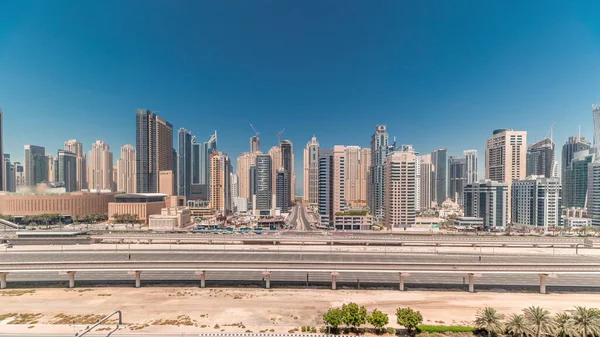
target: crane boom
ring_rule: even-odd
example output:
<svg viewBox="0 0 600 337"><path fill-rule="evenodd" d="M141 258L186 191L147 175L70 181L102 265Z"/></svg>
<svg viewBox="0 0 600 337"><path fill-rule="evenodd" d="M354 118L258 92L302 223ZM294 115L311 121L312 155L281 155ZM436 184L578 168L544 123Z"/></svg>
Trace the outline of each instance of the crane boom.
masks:
<svg viewBox="0 0 600 337"><path fill-rule="evenodd" d="M255 127L251 124L250 125L251 129L252 128L256 135L257 136L260 134Z"/></svg>

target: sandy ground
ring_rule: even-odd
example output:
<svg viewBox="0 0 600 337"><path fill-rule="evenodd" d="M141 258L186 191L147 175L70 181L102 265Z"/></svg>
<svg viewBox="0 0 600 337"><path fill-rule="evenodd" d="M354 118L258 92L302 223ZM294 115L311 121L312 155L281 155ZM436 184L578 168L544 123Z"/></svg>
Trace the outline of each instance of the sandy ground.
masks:
<svg viewBox="0 0 600 337"><path fill-rule="evenodd" d="M577 305L596 306L600 303L600 294L550 294L546 295L522 293L476 293L454 292L371 290L274 289L242 288L197 288L145 287L139 289L127 288L36 289L31 293L21 293L17 290L0 290L0 314L13 313L42 313L36 325L20 325L8 324L10 318L0 322L0 332L72 332L81 330L83 325L48 325L56 314L72 315L107 314L118 309L122 310L124 322L130 326L125 329L139 333L152 332L265 332L272 330L281 333L303 325L322 326L322 314L328 309L352 301L365 306L369 311L376 308L390 315L390 322L395 322L395 308L408 306L421 311L427 324L471 324L478 309L489 305L508 315L531 305L543 306L554 313ZM193 325L183 326L152 325L158 319L175 319L182 315L189 316ZM242 322L243 327L230 325Z"/></svg>

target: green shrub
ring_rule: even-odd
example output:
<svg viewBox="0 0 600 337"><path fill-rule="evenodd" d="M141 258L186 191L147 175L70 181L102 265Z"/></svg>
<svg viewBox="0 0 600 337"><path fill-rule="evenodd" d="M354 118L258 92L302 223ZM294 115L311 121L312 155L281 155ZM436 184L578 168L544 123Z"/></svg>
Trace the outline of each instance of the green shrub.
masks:
<svg viewBox="0 0 600 337"><path fill-rule="evenodd" d="M391 335L395 335L396 333L396 329L392 327L388 327L387 329L387 333Z"/></svg>
<svg viewBox="0 0 600 337"><path fill-rule="evenodd" d="M466 326L453 326L433 325L421 325L417 326L417 331L422 332L444 333L445 332L475 332L476 329L472 327Z"/></svg>
<svg viewBox="0 0 600 337"><path fill-rule="evenodd" d="M302 332L306 332L306 327L304 326L302 326L301 329Z"/></svg>

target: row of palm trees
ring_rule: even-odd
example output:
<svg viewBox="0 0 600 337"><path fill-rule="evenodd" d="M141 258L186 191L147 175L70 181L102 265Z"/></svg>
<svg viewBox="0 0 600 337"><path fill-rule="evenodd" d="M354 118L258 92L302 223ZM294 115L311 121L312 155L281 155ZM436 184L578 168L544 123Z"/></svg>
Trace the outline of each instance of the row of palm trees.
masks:
<svg viewBox="0 0 600 337"><path fill-rule="evenodd" d="M476 326L487 331L489 337L493 334L498 334L505 333L514 337L540 337L544 336L569 337L577 337L600 336L600 309L577 306L572 310L551 315L549 311L539 306L533 306L523 309L522 314L511 314L506 321L505 317L494 308L487 307L478 311L475 322Z"/></svg>

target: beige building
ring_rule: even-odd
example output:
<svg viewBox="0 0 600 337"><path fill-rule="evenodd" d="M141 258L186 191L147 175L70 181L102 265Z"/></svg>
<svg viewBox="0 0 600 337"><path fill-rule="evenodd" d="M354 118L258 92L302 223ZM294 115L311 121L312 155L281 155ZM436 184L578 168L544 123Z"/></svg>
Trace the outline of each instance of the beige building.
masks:
<svg viewBox="0 0 600 337"><path fill-rule="evenodd" d="M427 154L418 157L419 161L419 177L420 181L419 186L419 200L417 204L419 205L420 209L428 209L432 207L432 198L431 191L432 185L431 185L433 169L431 154Z"/></svg>
<svg viewBox="0 0 600 337"><path fill-rule="evenodd" d="M346 202L354 204L360 200L360 147L356 146L347 146L345 149L345 198Z"/></svg>
<svg viewBox="0 0 600 337"><path fill-rule="evenodd" d="M76 157L76 190L88 189L87 182L87 176L86 178L87 171L87 167L85 154L83 150L83 144L77 140L74 139L65 141L64 146L64 150L75 153Z"/></svg>
<svg viewBox="0 0 600 337"><path fill-rule="evenodd" d="M318 202L318 191L319 145L317 138L314 135L311 140L307 144L304 150L304 161L303 165L304 175L304 193L303 202L316 205Z"/></svg>
<svg viewBox="0 0 600 337"><path fill-rule="evenodd" d="M175 189L175 185L173 171L171 170L168 170L164 171L159 171L159 193L169 195L169 196L177 194Z"/></svg>
<svg viewBox="0 0 600 337"><path fill-rule="evenodd" d="M494 181L510 183L514 180L524 180L526 176L527 131L516 131L501 129L495 130L493 135L486 141L486 163L485 168L486 174L485 178Z"/></svg>
<svg viewBox="0 0 600 337"><path fill-rule="evenodd" d="M149 216L149 229L154 230L172 230L179 229L191 223L190 211L188 208L178 207L169 207L161 209L161 214L154 214Z"/></svg>
<svg viewBox="0 0 600 337"><path fill-rule="evenodd" d="M160 214L162 209L165 208L165 194L155 193L140 193L138 194L120 194L116 195L113 202L108 203L108 213L109 221L115 221L114 215L131 214L135 214L141 223L148 224L151 215L156 214Z"/></svg>
<svg viewBox="0 0 600 337"><path fill-rule="evenodd" d="M165 120L157 116L156 119L157 130L156 135L156 160L159 179L158 190L161 191L171 191L170 195L176 194L175 183L173 172L174 165L173 158L173 132L172 125ZM170 185L168 186L162 186L161 181L163 171L171 171L171 180L167 181Z"/></svg>
<svg viewBox="0 0 600 337"><path fill-rule="evenodd" d="M83 192L61 193L47 193L37 192L35 193L8 193L0 194L0 214L12 216L24 216L29 215L52 214L70 215L74 218L96 213L107 213L109 204L115 200L115 193L91 193Z"/></svg>
<svg viewBox="0 0 600 337"><path fill-rule="evenodd" d="M251 153L245 152L237 158L237 168L238 186L239 188L238 193L239 197L250 199L250 167L256 163L256 155L261 153L257 152Z"/></svg>
<svg viewBox="0 0 600 337"><path fill-rule="evenodd" d="M485 178L495 182L508 183L508 195L511 196L512 180L523 180L526 176L527 133L526 131L516 131L505 129L494 130L492 136L487 140L486 147ZM508 222L511 223L511 204L509 201L508 206Z"/></svg>
<svg viewBox="0 0 600 337"><path fill-rule="evenodd" d="M113 156L108 144L98 139L96 142L92 144L92 149L88 154L89 165L87 177L88 181L88 189L93 190L112 190L113 172Z"/></svg>
<svg viewBox="0 0 600 337"><path fill-rule="evenodd" d="M136 151L135 147L129 144L125 144L121 149L121 156L117 163L117 169L118 173L116 181L118 191L123 191L127 193L136 193Z"/></svg>
<svg viewBox="0 0 600 337"><path fill-rule="evenodd" d="M369 174L370 170L371 158L371 148L365 148L360 151L359 183L359 200L366 205L368 198Z"/></svg>
<svg viewBox="0 0 600 337"><path fill-rule="evenodd" d="M415 224L416 170L416 154L412 151L396 151L387 156L384 163L384 223L387 228L393 230L402 230Z"/></svg>
<svg viewBox="0 0 600 337"><path fill-rule="evenodd" d="M216 211L222 214L228 214L231 210L231 202L230 171L231 167L229 159L225 153L219 152L212 152L210 160L210 206Z"/></svg>

